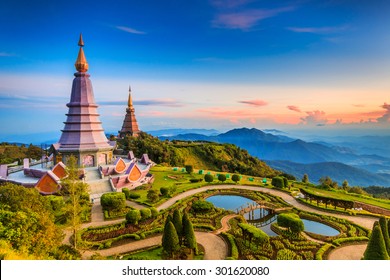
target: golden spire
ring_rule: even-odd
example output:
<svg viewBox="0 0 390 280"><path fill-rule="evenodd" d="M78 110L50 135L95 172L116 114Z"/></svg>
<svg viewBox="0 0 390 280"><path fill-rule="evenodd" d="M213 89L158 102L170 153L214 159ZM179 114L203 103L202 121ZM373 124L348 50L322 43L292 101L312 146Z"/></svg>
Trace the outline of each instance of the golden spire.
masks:
<svg viewBox="0 0 390 280"><path fill-rule="evenodd" d="M128 107L131 108L133 107L132 99L131 94L131 88L129 85L129 92L128 103Z"/></svg>
<svg viewBox="0 0 390 280"><path fill-rule="evenodd" d="M88 64L84 54L83 48L84 44L82 37L82 34L80 34L80 36L78 44L80 47L77 59L75 63L76 70L79 72L87 72L88 70Z"/></svg>

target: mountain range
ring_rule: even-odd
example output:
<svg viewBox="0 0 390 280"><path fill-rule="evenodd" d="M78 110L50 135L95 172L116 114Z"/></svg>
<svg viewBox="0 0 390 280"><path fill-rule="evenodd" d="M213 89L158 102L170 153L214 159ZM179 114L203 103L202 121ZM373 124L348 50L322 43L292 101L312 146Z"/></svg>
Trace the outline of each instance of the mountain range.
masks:
<svg viewBox="0 0 390 280"><path fill-rule="evenodd" d="M374 154L362 154L353 149L351 145L345 146L336 145L323 141L309 142L279 134L268 133L254 128L240 128L231 130L227 132L216 135L207 135L196 133L186 133L173 136L160 136L160 139L196 141L207 141L221 143L229 143L234 144L247 151L253 156L255 156L264 161L272 167L300 178L307 173L313 183L317 183L320 178L324 176L328 176L341 184L346 179L351 185L368 186L373 185L390 186L390 158Z"/></svg>

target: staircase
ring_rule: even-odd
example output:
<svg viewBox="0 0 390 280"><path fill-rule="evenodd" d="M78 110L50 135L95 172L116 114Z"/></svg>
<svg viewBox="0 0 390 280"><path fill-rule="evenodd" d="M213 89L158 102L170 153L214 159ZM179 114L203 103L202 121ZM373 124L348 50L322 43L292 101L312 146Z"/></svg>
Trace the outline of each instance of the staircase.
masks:
<svg viewBox="0 0 390 280"><path fill-rule="evenodd" d="M89 185L90 189L90 197L93 198L100 198L101 195L108 192L112 192L112 189L108 177L102 179L99 170L95 167L93 168L85 168L86 173L85 180L88 185Z"/></svg>

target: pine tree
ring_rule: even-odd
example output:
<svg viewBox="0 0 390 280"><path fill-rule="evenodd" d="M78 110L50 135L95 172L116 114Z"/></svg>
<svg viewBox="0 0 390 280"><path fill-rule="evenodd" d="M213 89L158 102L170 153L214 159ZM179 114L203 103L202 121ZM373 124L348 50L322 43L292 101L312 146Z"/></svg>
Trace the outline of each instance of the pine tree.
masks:
<svg viewBox="0 0 390 280"><path fill-rule="evenodd" d="M171 221L167 221L169 222L165 225L162 239L162 243L163 251L166 252L169 256L169 257L173 258L176 252L180 250L179 240L175 227Z"/></svg>
<svg viewBox="0 0 390 280"><path fill-rule="evenodd" d="M378 223L374 223L374 227L369 241L365 252L364 253L364 259L367 260L388 260L389 258L388 253L387 255L386 247L383 236L381 228Z"/></svg>
<svg viewBox="0 0 390 280"><path fill-rule="evenodd" d="M387 252L390 257L390 240L388 226L388 220L384 217L380 217L379 222L379 224L381 228L383 236L387 251Z"/></svg>
<svg viewBox="0 0 390 280"><path fill-rule="evenodd" d="M182 244L183 231L182 218L180 211L177 209L175 209L173 214L173 218L172 221L174 225L178 235L179 239L179 243Z"/></svg>
<svg viewBox="0 0 390 280"><path fill-rule="evenodd" d="M183 242L186 247L192 249L195 253L196 255L197 251L197 244L195 234L194 232L192 223L189 218L187 214L188 213L184 213L182 220L183 230L184 242Z"/></svg>

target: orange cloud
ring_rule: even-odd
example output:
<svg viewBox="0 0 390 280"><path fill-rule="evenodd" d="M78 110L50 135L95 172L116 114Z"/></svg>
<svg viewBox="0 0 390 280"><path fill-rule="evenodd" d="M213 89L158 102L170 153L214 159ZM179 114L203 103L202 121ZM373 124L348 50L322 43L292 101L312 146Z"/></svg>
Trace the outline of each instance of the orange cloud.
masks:
<svg viewBox="0 0 390 280"><path fill-rule="evenodd" d="M298 106L290 105L286 107L288 108L288 109L293 111L300 112L298 113L302 112L300 108Z"/></svg>
<svg viewBox="0 0 390 280"><path fill-rule="evenodd" d="M259 107L261 106L265 106L268 105L268 101L267 103L266 101L257 99L257 100L240 101L237 102L239 103L246 104Z"/></svg>

